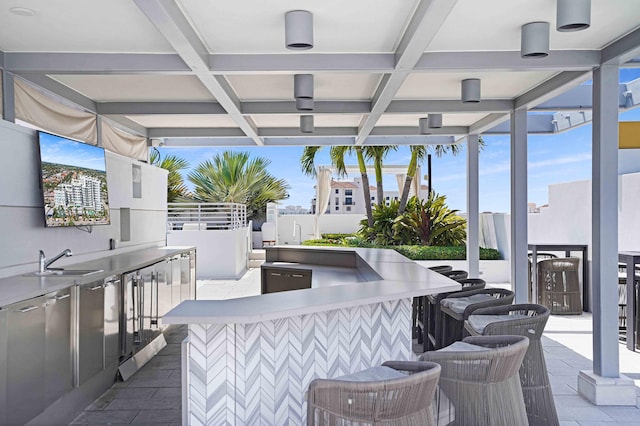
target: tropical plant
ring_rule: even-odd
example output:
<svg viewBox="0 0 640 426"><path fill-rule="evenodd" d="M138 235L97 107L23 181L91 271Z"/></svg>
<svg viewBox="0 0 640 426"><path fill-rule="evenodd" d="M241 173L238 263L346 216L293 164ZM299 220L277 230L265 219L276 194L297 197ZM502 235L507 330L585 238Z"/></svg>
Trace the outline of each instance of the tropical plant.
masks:
<svg viewBox="0 0 640 426"><path fill-rule="evenodd" d="M458 210L451 210L446 204L446 199L445 195L439 195L432 191L427 199L423 201L413 196L408 204L406 213L400 216L396 224L396 233L400 234L404 231L408 231L411 239L415 239L418 244L432 246L455 246L464 244L466 239L466 221L461 217L457 215Z"/></svg>
<svg viewBox="0 0 640 426"><path fill-rule="evenodd" d="M365 220L361 221L360 234L369 241L381 245L414 245L455 246L464 244L466 237L466 221L457 215L458 211L449 209L446 204L446 197L432 192L427 200L423 201L415 197L410 198L404 214L398 215L399 201L392 201L389 206L383 205L377 205L373 210L374 227L369 227Z"/></svg>
<svg viewBox="0 0 640 426"><path fill-rule="evenodd" d="M362 147L338 146L333 146L330 152L330 156L332 163L336 168L340 175L346 175L345 156L354 151L357 158L362 181L365 209L369 226L373 226L372 210L371 210L369 181ZM307 146L304 150L300 161L302 172L309 176L316 176L315 163L315 157L317 153L322 147L318 146Z"/></svg>
<svg viewBox="0 0 640 426"><path fill-rule="evenodd" d="M189 164L188 161L175 155L167 155L163 157L156 147L151 151L150 158L150 164L159 167L168 171L167 182L167 202L171 203L185 200L190 196L180 171L188 168Z"/></svg>
<svg viewBox="0 0 640 426"><path fill-rule="evenodd" d="M274 202L288 198L288 191L290 187L285 180L276 178L268 172L267 168L271 161L261 157L251 159L248 152L240 152L226 151L211 159L200 163L188 176L189 181L194 184L194 197L201 202L217 202L240 203L246 205L248 219L253 220L264 218L267 203Z"/></svg>

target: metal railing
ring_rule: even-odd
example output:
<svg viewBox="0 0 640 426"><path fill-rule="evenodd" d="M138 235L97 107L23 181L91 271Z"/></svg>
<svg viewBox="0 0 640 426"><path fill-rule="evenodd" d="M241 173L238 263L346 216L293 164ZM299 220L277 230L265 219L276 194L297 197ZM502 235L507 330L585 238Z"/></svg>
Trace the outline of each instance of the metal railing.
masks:
<svg viewBox="0 0 640 426"><path fill-rule="evenodd" d="M168 207L167 224L168 230L225 230L242 228L247 226L246 205L237 203L168 203Z"/></svg>

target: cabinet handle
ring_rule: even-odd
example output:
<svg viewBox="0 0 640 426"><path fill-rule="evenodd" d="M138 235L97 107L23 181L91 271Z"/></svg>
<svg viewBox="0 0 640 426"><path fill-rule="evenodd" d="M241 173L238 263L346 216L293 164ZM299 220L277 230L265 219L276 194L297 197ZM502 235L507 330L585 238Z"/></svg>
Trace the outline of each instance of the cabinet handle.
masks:
<svg viewBox="0 0 640 426"><path fill-rule="evenodd" d="M97 285L88 289L91 291L93 291L98 290L103 288L103 286L104 285L101 284Z"/></svg>
<svg viewBox="0 0 640 426"><path fill-rule="evenodd" d="M283 274L279 273L271 272L271 275L274 276L280 276Z"/></svg>
<svg viewBox="0 0 640 426"><path fill-rule="evenodd" d="M302 278L305 277L301 274L292 274L292 277L298 278Z"/></svg>
<svg viewBox="0 0 640 426"><path fill-rule="evenodd" d="M26 307L18 309L17 308L17 312L24 313L26 313L35 310L39 308L38 306L32 306L34 305Z"/></svg>
<svg viewBox="0 0 640 426"><path fill-rule="evenodd" d="M56 296L55 299L58 300L62 300L70 297L70 294L63 294L65 295Z"/></svg>

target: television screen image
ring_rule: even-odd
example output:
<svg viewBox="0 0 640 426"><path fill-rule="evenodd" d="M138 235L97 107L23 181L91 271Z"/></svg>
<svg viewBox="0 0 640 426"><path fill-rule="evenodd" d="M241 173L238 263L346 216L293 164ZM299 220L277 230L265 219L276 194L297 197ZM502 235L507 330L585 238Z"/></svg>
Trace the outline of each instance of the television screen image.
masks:
<svg viewBox="0 0 640 426"><path fill-rule="evenodd" d="M106 174L105 152L103 148L75 141L44 132L38 132L39 138L42 186L46 227L57 227L105 225L110 223Z"/></svg>

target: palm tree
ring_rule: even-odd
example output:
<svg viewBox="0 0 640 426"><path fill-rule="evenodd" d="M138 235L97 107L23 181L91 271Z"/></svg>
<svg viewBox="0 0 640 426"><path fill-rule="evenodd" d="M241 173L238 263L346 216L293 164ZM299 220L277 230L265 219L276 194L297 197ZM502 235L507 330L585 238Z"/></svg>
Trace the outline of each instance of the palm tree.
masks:
<svg viewBox="0 0 640 426"><path fill-rule="evenodd" d="M201 202L217 202L240 203L246 205L248 219L253 220L263 218L267 203L282 200L289 197L287 191L290 187L285 180L276 178L266 170L271 161L261 157L251 159L248 152L240 152L227 151L201 163L188 175L189 181L194 184L194 197Z"/></svg>
<svg viewBox="0 0 640 426"><path fill-rule="evenodd" d="M373 227L373 219L370 200L371 200L369 182L363 150L360 146L355 147L349 146L332 146L330 153L331 161L340 175L346 175L345 156L355 151L357 159L363 187L364 202L368 225ZM304 149L301 159L301 170L307 175L312 176L316 176L315 163L315 156L321 148L320 146L307 146Z"/></svg>
<svg viewBox="0 0 640 426"><path fill-rule="evenodd" d="M384 205L383 181L382 164L384 159L389 152L397 150L397 146L368 146L364 148L364 154L367 159L373 159L376 179L378 205Z"/></svg>
<svg viewBox="0 0 640 426"><path fill-rule="evenodd" d="M411 156L407 171L404 185L400 200L400 204L398 214L401 215L405 211L408 199L408 196L412 182L415 177L418 162L422 160L426 157L428 150L426 146L420 145L418 146L410 146ZM436 156L440 157L445 154L450 153L455 156L461 152L461 148L459 144L453 144L451 145L435 145L434 149ZM480 149L484 147L484 143L481 137L478 140ZM428 189L432 192L432 187ZM420 194L416 194L417 197Z"/></svg>
<svg viewBox="0 0 640 426"><path fill-rule="evenodd" d="M175 155L167 155L162 157L156 147L151 151L150 160L150 164L159 167L168 171L167 184L167 202L170 203L180 201L188 198L188 191L180 171L188 168L189 164L186 160Z"/></svg>

